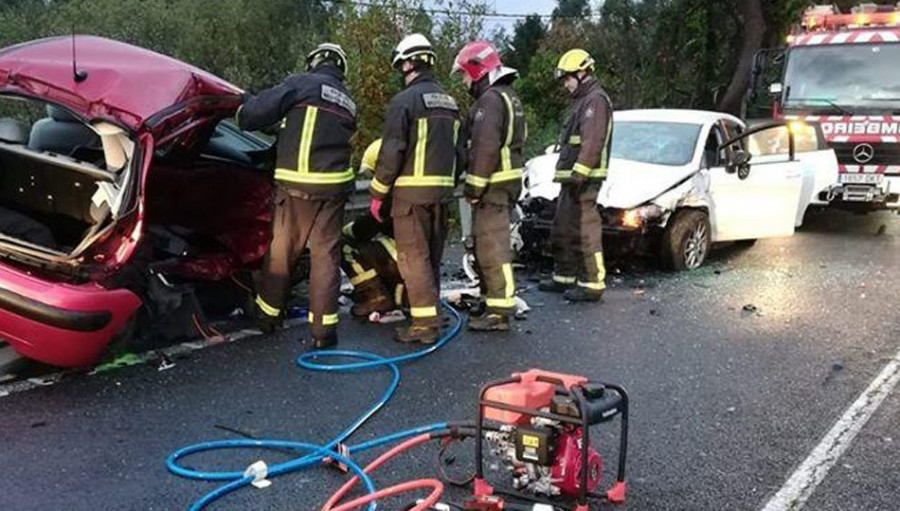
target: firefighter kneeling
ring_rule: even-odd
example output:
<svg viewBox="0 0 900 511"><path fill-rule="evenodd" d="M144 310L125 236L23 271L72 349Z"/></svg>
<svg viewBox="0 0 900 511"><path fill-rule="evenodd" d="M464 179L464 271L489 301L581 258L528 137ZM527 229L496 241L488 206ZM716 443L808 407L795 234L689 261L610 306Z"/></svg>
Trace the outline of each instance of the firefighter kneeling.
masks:
<svg viewBox="0 0 900 511"><path fill-rule="evenodd" d="M408 306L404 284L399 270L397 246L393 236L393 227L390 221L381 222L370 213L348 224L343 228L342 267L354 288L351 298L354 303L350 313L355 317L366 318L373 313L384 313ZM381 146L381 139L374 142L366 149L360 169L361 174L374 173L377 156ZM386 201L380 206L379 217L383 219L389 218L391 205L390 201Z"/></svg>

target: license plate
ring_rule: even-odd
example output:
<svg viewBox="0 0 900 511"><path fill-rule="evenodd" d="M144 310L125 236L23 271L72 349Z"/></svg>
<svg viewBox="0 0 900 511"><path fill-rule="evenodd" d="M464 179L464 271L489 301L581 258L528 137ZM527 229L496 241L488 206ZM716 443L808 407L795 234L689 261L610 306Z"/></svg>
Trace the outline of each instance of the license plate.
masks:
<svg viewBox="0 0 900 511"><path fill-rule="evenodd" d="M861 173L857 174L840 174L840 183L865 184L881 184L884 178L884 174L868 174Z"/></svg>

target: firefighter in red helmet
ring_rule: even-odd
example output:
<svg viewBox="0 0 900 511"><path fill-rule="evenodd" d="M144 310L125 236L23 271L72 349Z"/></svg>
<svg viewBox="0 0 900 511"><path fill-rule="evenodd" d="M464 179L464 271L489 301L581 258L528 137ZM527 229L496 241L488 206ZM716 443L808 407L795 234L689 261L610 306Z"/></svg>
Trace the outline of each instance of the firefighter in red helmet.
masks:
<svg viewBox="0 0 900 511"><path fill-rule="evenodd" d="M470 319L469 329L484 331L505 331L510 329L510 318L515 311L515 284L512 267L512 254L510 246L510 211L520 194L522 182L523 152L527 134L526 122L523 108L511 85L517 77L517 70L504 66L496 49L488 42L477 41L466 44L459 52L454 62L453 72L461 74L465 84L475 100L469 112L465 130L468 150L465 195L473 207L473 233L476 263L486 307L483 315Z"/></svg>

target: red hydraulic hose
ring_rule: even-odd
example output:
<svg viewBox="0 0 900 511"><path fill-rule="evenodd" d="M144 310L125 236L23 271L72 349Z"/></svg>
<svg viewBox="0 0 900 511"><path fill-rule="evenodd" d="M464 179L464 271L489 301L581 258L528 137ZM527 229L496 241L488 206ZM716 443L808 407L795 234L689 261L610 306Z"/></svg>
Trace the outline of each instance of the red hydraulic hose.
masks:
<svg viewBox="0 0 900 511"><path fill-rule="evenodd" d="M444 488L443 483L436 479L424 479L406 482L364 496L334 507L359 481L359 477L355 476L341 487L325 504L321 511L350 511L368 504L373 501L421 489L432 488L431 494L419 504L414 507L409 511L426 511L438 502L443 494ZM427 442L433 439L430 434L424 434L412 438L398 445L382 455L363 469L366 474L370 474L390 459L407 450Z"/></svg>

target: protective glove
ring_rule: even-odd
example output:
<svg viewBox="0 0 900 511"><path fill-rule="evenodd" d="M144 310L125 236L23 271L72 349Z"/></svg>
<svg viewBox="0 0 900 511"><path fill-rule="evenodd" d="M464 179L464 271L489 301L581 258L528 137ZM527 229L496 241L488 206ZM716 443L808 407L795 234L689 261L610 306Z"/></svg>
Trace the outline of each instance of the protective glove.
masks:
<svg viewBox="0 0 900 511"><path fill-rule="evenodd" d="M380 214L380 210L383 204L383 200L379 199L372 198L370 204L369 210L372 217L376 219L379 223L383 223L383 221Z"/></svg>

